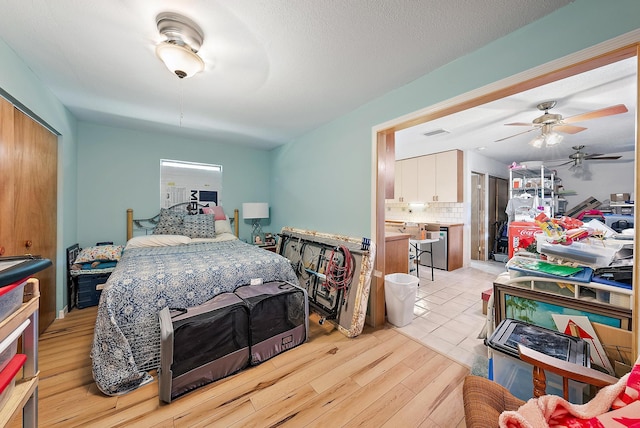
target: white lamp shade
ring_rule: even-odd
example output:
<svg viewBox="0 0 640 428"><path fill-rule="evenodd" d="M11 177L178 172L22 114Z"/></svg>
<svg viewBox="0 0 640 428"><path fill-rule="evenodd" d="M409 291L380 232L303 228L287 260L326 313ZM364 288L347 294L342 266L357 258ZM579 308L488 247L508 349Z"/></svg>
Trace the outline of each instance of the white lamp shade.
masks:
<svg viewBox="0 0 640 428"><path fill-rule="evenodd" d="M190 77L203 70L204 68L204 62L197 54L187 47L167 42L157 45L156 50L157 55L165 64L170 71L181 77Z"/></svg>
<svg viewBox="0 0 640 428"><path fill-rule="evenodd" d="M269 207L268 203L242 203L242 211L243 219L258 219L269 218Z"/></svg>

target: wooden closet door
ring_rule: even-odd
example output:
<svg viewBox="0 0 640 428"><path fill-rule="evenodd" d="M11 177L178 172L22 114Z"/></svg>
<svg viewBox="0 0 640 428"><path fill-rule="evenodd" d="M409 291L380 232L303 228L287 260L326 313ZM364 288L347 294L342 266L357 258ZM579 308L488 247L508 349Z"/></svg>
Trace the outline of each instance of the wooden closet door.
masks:
<svg viewBox="0 0 640 428"><path fill-rule="evenodd" d="M0 172L2 179L2 184L0 194L0 255L15 255L14 240L14 224L13 220L14 216L14 199L15 177L13 173L14 165L13 159L14 147L14 107L11 103L0 97Z"/></svg>
<svg viewBox="0 0 640 428"><path fill-rule="evenodd" d="M15 141L13 150L14 196L13 204L14 218L14 236L15 254L29 254L38 255L50 259L53 265L35 275L40 281L40 292L39 329L41 333L52 323L56 316L56 272L57 204L57 137L35 121L16 109L14 113L14 125Z"/></svg>

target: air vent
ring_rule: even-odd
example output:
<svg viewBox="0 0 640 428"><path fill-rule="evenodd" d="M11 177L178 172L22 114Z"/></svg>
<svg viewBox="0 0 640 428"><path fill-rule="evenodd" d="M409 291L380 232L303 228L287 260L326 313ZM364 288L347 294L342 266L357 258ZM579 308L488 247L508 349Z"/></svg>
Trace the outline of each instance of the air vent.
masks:
<svg viewBox="0 0 640 428"><path fill-rule="evenodd" d="M450 132L444 129L440 128L441 129L437 129L426 132L422 135L429 137L435 136L441 134L449 134Z"/></svg>

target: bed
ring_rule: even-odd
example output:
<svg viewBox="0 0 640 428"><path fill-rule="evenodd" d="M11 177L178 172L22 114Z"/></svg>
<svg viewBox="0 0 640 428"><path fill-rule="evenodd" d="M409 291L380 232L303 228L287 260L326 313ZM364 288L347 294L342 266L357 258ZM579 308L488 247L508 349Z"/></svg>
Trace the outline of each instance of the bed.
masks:
<svg viewBox="0 0 640 428"><path fill-rule="evenodd" d="M199 305L221 293L234 291L238 287L259 278L264 282L283 280L298 284L298 280L289 260L282 256L241 241L231 231L230 223L218 224L219 220L214 221L218 232L212 237L206 238L164 233L148 234L150 230L157 231L162 224L161 217L142 221L133 220L133 211L128 211L128 217L134 225L126 227L133 232L137 224L149 223L155 225L143 227L145 235L135 236L131 233L121 257L104 287L99 303L91 354L94 379L100 391L107 395L120 395L131 391L152 380L150 371L158 368L160 360L160 340L158 314L163 307L184 308ZM182 213L185 223L201 213ZM184 207L171 207L175 213Z"/></svg>

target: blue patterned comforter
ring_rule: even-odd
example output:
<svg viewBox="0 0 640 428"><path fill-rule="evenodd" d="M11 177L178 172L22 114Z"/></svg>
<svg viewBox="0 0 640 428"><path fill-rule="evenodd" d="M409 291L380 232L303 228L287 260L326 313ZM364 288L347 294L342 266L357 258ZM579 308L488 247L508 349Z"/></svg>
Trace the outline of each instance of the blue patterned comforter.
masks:
<svg viewBox="0 0 640 428"><path fill-rule="evenodd" d="M184 308L199 305L220 293L233 291L239 286L249 284L252 278L262 278L263 282L285 280L298 284L298 280L289 260L277 254L237 240L223 242L203 243L164 247L135 248L126 250L103 289L98 309L91 354L94 380L101 391L108 395L119 395L133 390L153 378L139 366L145 367L148 359L159 361L159 328L158 313L163 307Z"/></svg>

